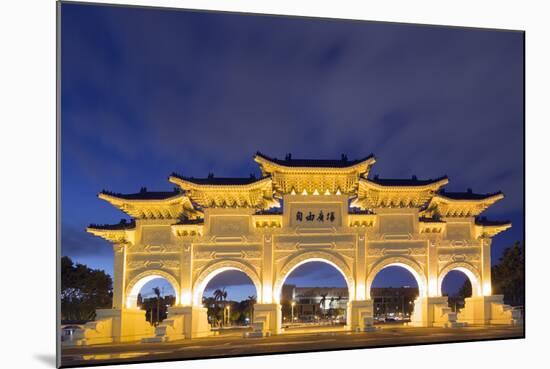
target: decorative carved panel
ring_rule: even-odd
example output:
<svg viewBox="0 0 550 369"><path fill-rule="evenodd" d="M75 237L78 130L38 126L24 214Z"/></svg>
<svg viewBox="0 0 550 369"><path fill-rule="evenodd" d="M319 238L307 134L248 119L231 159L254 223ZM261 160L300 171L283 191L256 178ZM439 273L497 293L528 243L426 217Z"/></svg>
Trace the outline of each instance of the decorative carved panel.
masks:
<svg viewBox="0 0 550 369"><path fill-rule="evenodd" d="M210 234L221 236L238 236L249 233L249 216L221 216L217 215L210 217Z"/></svg>
<svg viewBox="0 0 550 369"><path fill-rule="evenodd" d="M386 215L380 216L380 224L379 233L387 235L407 235L413 233L413 219L412 215Z"/></svg>
<svg viewBox="0 0 550 369"><path fill-rule="evenodd" d="M142 231L141 244L161 244L170 243L171 237L171 229L169 225L157 225L153 226L143 226Z"/></svg>
<svg viewBox="0 0 550 369"><path fill-rule="evenodd" d="M467 240L471 238L470 229L470 223L448 223L446 227L446 238L450 240Z"/></svg>

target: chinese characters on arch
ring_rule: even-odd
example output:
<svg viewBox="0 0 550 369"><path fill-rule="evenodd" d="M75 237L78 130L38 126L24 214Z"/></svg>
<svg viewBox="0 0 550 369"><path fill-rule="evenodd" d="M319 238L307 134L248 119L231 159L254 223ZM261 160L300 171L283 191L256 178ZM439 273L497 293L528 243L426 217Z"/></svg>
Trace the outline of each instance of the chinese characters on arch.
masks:
<svg viewBox="0 0 550 369"><path fill-rule="evenodd" d="M314 222L321 223L334 223L336 219L335 211L327 210L323 210L321 209L317 211L304 211L298 210L295 215L294 220L298 223L316 223Z"/></svg>

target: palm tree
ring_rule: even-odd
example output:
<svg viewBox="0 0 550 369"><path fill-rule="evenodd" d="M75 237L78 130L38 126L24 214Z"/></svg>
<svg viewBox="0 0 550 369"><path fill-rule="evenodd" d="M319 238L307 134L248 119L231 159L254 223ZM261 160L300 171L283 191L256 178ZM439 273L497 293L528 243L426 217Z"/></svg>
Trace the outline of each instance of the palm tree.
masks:
<svg viewBox="0 0 550 369"><path fill-rule="evenodd" d="M248 299L247 299L249 307L250 323L254 322L253 321L253 311L254 305L256 302L256 296L252 295L253 296L248 296Z"/></svg>
<svg viewBox="0 0 550 369"><path fill-rule="evenodd" d="M321 311L324 312L324 306L326 301L326 297L327 295L325 292L324 294L320 294L321 297L320 304Z"/></svg>
<svg viewBox="0 0 550 369"><path fill-rule="evenodd" d="M216 301L214 297L203 297L202 300L203 306L206 306L208 310L209 321L213 323L216 319L216 310L217 312L216 305L215 306Z"/></svg>
<svg viewBox="0 0 550 369"><path fill-rule="evenodd" d="M157 316L156 323L158 326L159 320L160 300L161 292L161 291L159 287L155 287L152 289L157 298Z"/></svg>
<svg viewBox="0 0 550 369"><path fill-rule="evenodd" d="M214 296L214 300L217 301L223 302L223 313L224 319L222 320L225 320L226 308L225 310L226 305L225 302L227 298L227 293L224 287L221 289L216 289L213 294Z"/></svg>
<svg viewBox="0 0 550 369"><path fill-rule="evenodd" d="M329 313L331 316L332 318L333 314L333 304L335 300L335 297L331 297L330 299L329 306Z"/></svg>
<svg viewBox="0 0 550 369"><path fill-rule="evenodd" d="M222 295L224 303L223 304L224 310L224 314L226 314L227 318L226 317L226 322L223 324L230 324L230 319L229 312L226 308L227 304L227 293L224 287L223 292L223 294Z"/></svg>
<svg viewBox="0 0 550 369"><path fill-rule="evenodd" d="M220 301L224 300L227 296L227 291L226 293L225 288L221 288L223 289L216 289L213 294L214 296L215 301Z"/></svg>

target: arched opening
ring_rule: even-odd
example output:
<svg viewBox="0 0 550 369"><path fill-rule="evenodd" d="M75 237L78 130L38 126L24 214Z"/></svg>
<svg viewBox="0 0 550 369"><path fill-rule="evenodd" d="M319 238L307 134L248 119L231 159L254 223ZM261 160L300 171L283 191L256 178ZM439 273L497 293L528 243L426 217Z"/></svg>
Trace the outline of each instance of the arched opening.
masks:
<svg viewBox="0 0 550 369"><path fill-rule="evenodd" d="M149 282L156 279L164 279L169 283L174 293L175 300L173 305L178 305L180 302L180 288L176 279L170 274L164 271L156 270L149 271L146 271L138 275L131 279L126 288L126 298L125 302L126 308L131 309L137 308L138 295L144 286Z"/></svg>
<svg viewBox="0 0 550 369"><path fill-rule="evenodd" d="M254 305L258 300L258 294L260 290L259 281L257 278L251 278L249 274L235 267L226 266L213 270L203 277L196 283L194 300L200 301L200 305L206 307L208 320L212 330L222 333L234 332L236 330L249 327L253 321Z"/></svg>
<svg viewBox="0 0 550 369"><path fill-rule="evenodd" d="M171 282L162 276L158 275L149 275L140 279L134 284L131 287L129 295L127 299L127 306L131 308L138 308L144 310L146 319L151 325L155 326L167 318L168 312L168 308L177 304L178 302L176 290Z"/></svg>
<svg viewBox="0 0 550 369"><path fill-rule="evenodd" d="M369 292L370 297L373 301L373 313L376 324L402 324L410 321L414 310L415 300L420 296L424 296L425 292L425 284L421 277L414 268L409 265L400 263L389 263L380 268L375 275L371 276Z"/></svg>
<svg viewBox="0 0 550 369"><path fill-rule="evenodd" d="M282 327L289 332L294 329L338 327L343 327L347 320L347 304L350 298L350 290L353 291L353 287L347 279L345 274L340 267L329 261L321 259L311 259L301 261L292 267L281 281L275 296L281 304L282 316Z"/></svg>
<svg viewBox="0 0 550 369"><path fill-rule="evenodd" d="M466 264L462 265L458 264L456 265L450 265L443 269L439 276L438 287L439 295L448 297L449 307L456 312L463 308L465 303L465 298L482 295L481 286L479 280L479 276L474 268Z"/></svg>
<svg viewBox="0 0 550 369"><path fill-rule="evenodd" d="M465 298L472 296L472 285L465 273L457 270L451 270L443 279L441 289L441 296L447 296L449 307L455 312L460 311L464 306Z"/></svg>

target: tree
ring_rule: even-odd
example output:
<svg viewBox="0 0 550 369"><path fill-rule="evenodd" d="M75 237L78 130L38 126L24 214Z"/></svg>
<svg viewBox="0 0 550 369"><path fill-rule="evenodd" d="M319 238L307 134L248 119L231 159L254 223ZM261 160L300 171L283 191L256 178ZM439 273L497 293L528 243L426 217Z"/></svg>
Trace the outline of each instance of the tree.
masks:
<svg viewBox="0 0 550 369"><path fill-rule="evenodd" d="M208 308L207 313L209 320L213 325L217 325L219 310L218 306L217 305L215 297L203 297L203 304Z"/></svg>
<svg viewBox="0 0 550 369"><path fill-rule="evenodd" d="M168 317L168 307L174 305L175 301L175 295L168 295L160 296L156 295L156 296L145 298L142 301L141 309L146 311L146 320L150 322L151 325L157 325ZM155 315L155 317L152 316Z"/></svg>
<svg viewBox="0 0 550 369"><path fill-rule="evenodd" d="M253 321L253 316L254 304L256 304L257 300L256 301L256 296L252 295L253 296L248 296L247 302L248 306L249 315L250 323L254 322Z"/></svg>
<svg viewBox="0 0 550 369"><path fill-rule="evenodd" d="M216 289L213 294L216 301L222 301L226 300L227 296L227 291L226 293L225 288L221 288L223 289Z"/></svg>
<svg viewBox="0 0 550 369"><path fill-rule="evenodd" d="M524 305L525 291L525 268L524 247L518 240L513 246L505 249L502 256L497 263L491 269L493 293L504 295L504 303L511 305ZM468 278L458 292L461 297L467 297L472 295L472 287Z"/></svg>
<svg viewBox="0 0 550 369"><path fill-rule="evenodd" d="M472 296L472 286L470 281L469 278L466 278L465 281L461 287L458 292L458 296L463 299L468 297Z"/></svg>
<svg viewBox="0 0 550 369"><path fill-rule="evenodd" d="M505 249L503 255L499 260L499 263L492 267L492 279L493 293L504 295L504 303L511 305L524 305L525 297L525 266L524 247L520 242L516 242L513 246Z"/></svg>
<svg viewBox="0 0 550 369"><path fill-rule="evenodd" d="M230 322L241 322L243 319L244 321L243 316L244 316L243 312L236 309L235 309L231 311Z"/></svg>
<svg viewBox="0 0 550 369"><path fill-rule="evenodd" d="M82 264L75 264L69 257L65 256L61 258L61 319L64 321L86 321L95 319L95 309L102 308L108 308L112 306L112 280L110 276L102 270L92 269Z"/></svg>
<svg viewBox="0 0 550 369"><path fill-rule="evenodd" d="M224 287L221 289L216 289L213 294L214 296L214 300L217 301L223 302L222 307L223 305L223 315L222 320L223 324L225 324L226 316L226 305L227 293ZM229 317L227 317L227 320L229 320Z"/></svg>
<svg viewBox="0 0 550 369"><path fill-rule="evenodd" d="M156 296L157 304L156 314L157 316L156 322L157 326L159 324L160 316L160 303L161 291L159 287L154 287L152 290Z"/></svg>
<svg viewBox="0 0 550 369"><path fill-rule="evenodd" d="M320 300L320 304L321 312L324 313L325 311L325 304L327 295L325 292L324 294L320 294L321 299Z"/></svg>
<svg viewBox="0 0 550 369"><path fill-rule="evenodd" d="M221 316L222 323L225 323L226 311L225 306L226 308L226 304L225 302L227 298L227 293L224 287L220 289L216 289L213 294L214 300L215 301L217 301L222 302L223 310L221 311L222 313L222 318ZM216 316L219 320L219 309L216 309Z"/></svg>

